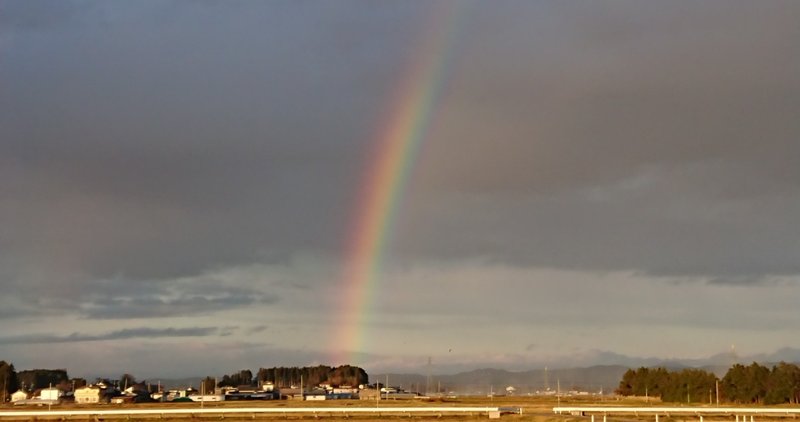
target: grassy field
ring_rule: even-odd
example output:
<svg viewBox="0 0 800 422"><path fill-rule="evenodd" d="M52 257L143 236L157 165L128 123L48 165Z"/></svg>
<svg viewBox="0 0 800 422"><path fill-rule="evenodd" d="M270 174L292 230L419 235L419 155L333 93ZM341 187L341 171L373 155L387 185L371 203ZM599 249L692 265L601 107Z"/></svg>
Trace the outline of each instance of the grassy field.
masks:
<svg viewBox="0 0 800 422"><path fill-rule="evenodd" d="M52 411L59 410L159 409L163 408L176 409L206 409L240 407L278 408L302 408L413 407L508 407L522 409L522 415L504 414L501 419L506 421L519 420L542 422L586 422L587 418L554 415L551 409L559 404L564 405L635 405L641 402L627 400L623 402L612 399L601 400L595 399L563 399L559 402L555 398L507 396L509 397L467 397L440 399L402 400L383 400L379 402L362 400L304 401L285 400L279 401L248 401L205 403L170 403L81 405L67 404L52 407ZM438 415L433 412L429 414L400 414L394 415L384 414L379 417L375 415L337 415L323 414L319 415L261 414L253 416L247 415L199 415L182 417L164 416L111 417L105 416L101 419L92 418L92 420L221 420L232 421L262 419L280 420L323 419L330 421L343 420L373 421L391 419L437 420L483 420L488 419L487 415ZM43 410L39 407L21 407L4 406L1 410ZM54 417L38 416L35 420L64 420L64 417ZM28 417L22 418L4 417L3 420L32 420ZM73 416L68 420L78 420L81 418Z"/></svg>
<svg viewBox="0 0 800 422"><path fill-rule="evenodd" d="M590 422L590 417L553 414L552 409L557 406L660 406L664 404L652 399L634 398L563 398L559 400L549 397L506 396L502 397L466 397L438 399L402 400L383 400L379 402L362 400L307 401L284 400L280 401L246 401L207 403L170 403L81 405L69 404L53 406L52 410L168 409L264 408L342 408L451 407L486 407L521 408L522 414L505 414L500 418L504 421L565 422ZM107 416L101 418L72 416L2 417L3 421L21 420L56 421L74 420L109 421L203 421L222 420L235 422L249 420L313 420L369 422L383 420L413 419L418 421L443 420L471 421L489 419L486 414L459 415L431 413L427 414L396 413L392 414L312 414L240 414L166 415ZM638 417L631 415L608 417L608 422L625 422L644 421L653 422L653 416ZM663 415L658 422L699 422L699 418L693 415L669 417ZM16 410L43 410L43 407L14 407L8 405L0 407L3 411ZM718 417L714 418L706 417L704 422L733 422L734 417ZM598 417L596 422L602 422L602 417ZM758 420L767 420L764 416Z"/></svg>

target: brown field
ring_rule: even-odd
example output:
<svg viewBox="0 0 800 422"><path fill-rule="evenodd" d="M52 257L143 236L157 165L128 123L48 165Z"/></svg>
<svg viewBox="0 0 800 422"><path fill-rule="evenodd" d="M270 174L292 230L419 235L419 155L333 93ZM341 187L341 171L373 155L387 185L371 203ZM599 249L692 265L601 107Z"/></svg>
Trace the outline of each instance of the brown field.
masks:
<svg viewBox="0 0 800 422"><path fill-rule="evenodd" d="M641 406L646 404L644 398L630 398L626 399L606 398L602 400L595 398L563 398L559 401L554 398L518 396L520 397L465 397L442 399L404 400L382 400L377 407L517 407L522 409L522 415L505 414L500 418L504 421L565 422L588 422L590 418L586 417L552 414L552 408L556 406ZM178 416L167 415L162 418L158 415L126 416L104 416L100 418L88 418L96 422L109 421L151 421L188 420L202 421L223 420L234 422L263 419L276 420L317 420L338 421L351 420L361 422L399 419L413 419L418 421L447 420L472 421L489 419L486 414L460 415L442 415L432 414L402 414L362 415L320 414L316 415L296 414L282 414L232 415L213 414ZM80 405L68 404L53 406L52 411L73 409L88 410L180 408L184 409L244 407L285 408L309 408L376 407L376 402L355 400L339 400L318 402L285 400L281 401L248 401L209 403L174 403ZM35 418L23 417L1 417L3 421L22 420L58 421L75 420L87 420L87 417L54 417L40 416ZM686 417L678 417L670 418L662 416L659 422L675 422L684 421L699 422L698 418ZM608 417L608 421L651 421L652 417L638 419L632 416L622 417ZM43 407L15 407L8 405L0 407L2 411L17 410L43 410ZM649 398L650 404L661 405ZM724 419L714 419L732 422L732 418ZM713 422L707 417L704 422ZM602 418L596 420L601 422Z"/></svg>

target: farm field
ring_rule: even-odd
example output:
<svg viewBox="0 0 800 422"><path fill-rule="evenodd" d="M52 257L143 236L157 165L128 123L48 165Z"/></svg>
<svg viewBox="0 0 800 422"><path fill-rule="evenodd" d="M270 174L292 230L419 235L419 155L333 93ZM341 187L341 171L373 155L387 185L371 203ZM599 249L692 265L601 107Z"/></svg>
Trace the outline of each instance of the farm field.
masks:
<svg viewBox="0 0 800 422"><path fill-rule="evenodd" d="M602 400L595 398L567 399L557 400L552 397L466 397L442 399L402 400L384 400L380 402L353 400L316 401L260 401L204 403L159 403L114 405L108 404L91 406L70 404L55 406L51 408L32 406L21 407L6 406L0 407L0 421L30 420L45 421L73 421L90 420L95 422L106 421L203 421L286 420L369 421L410 419L417 420L441 420L468 421L489 419L486 411L479 411L456 414L441 413L435 409L451 407L464 408L482 408L521 409L521 414L503 413L501 420L508 421L558 422L591 422L590 416L566 415L555 415L552 408L559 406L641 407L646 406L661 407L662 403L652 400L606 398ZM161 414L137 415L77 415L67 416L56 414L48 417L48 412L69 411L144 410L179 409L188 411L179 415ZM237 414L208 412L214 409L234 409L238 408L275 409L278 413L244 413ZM607 421L654 421L653 415L616 415L607 417ZM700 422L699 417L692 415L662 415L658 422ZM734 415L705 417L703 422L736 421ZM430 408L431 412L414 413L402 412L397 408ZM13 415L8 412L36 411L44 413L35 416L25 415ZM315 413L291 413L290 409L317 409ZM356 409L387 409L378 413L359 413ZM770 418L758 415L757 420L787 420L787 416ZM208 413L198 414L191 411L201 409ZM330 414L318 409L336 409ZM594 421L599 422L604 419L597 415ZM342 410L347 408L355 410L351 413ZM287 413L281 413L279 409L286 409Z"/></svg>
<svg viewBox="0 0 800 422"><path fill-rule="evenodd" d="M49 411L125 410L166 409L204 410L242 408L268 408L272 409L319 408L342 409L373 408L431 408L433 412L415 414L395 412L377 415L373 413L363 414L350 414L346 413L328 414L321 413L316 415L306 413L296 414L286 413L222 415L213 413L201 415L138 415L129 417L125 415L103 416L101 420L142 420L146 419L159 420L171 420L200 419L217 420L223 418L227 420L278 419L319 419L334 420L354 419L365 421L391 418L436 419L456 419L461 420L484 419L488 417L486 413L478 414L437 414L435 408L452 407L466 408L502 407L521 408L525 420L530 420L534 414L552 416L552 406L557 403L553 400L524 397L500 397L494 398L466 397L453 399L395 400L385 400L378 402L359 400L313 401L264 401L201 403L158 403L117 405L107 404L89 406L85 405L67 404L51 407ZM3 406L1 411L40 411L47 412L49 408L42 406L27 406L23 407ZM79 420L93 417L55 415L51 417L44 415L34 417L38 420ZM15 416L5 413L0 419L5 420L30 420L30 416ZM518 419L521 415L504 415L503 420ZM581 401L585 404L596 403Z"/></svg>
<svg viewBox="0 0 800 422"><path fill-rule="evenodd" d="M384 400L379 402L360 400L312 401L266 401L199 403L160 403L116 405L108 404L89 406L85 405L67 404L52 407L49 411L54 412L59 411L173 409L200 410L243 408L268 408L272 409L321 408L337 409L337 413L311 413L227 414L217 413L170 415L138 415L68 416L58 415L16 416L4 413L0 420L127 420L218 420L223 419L231 421L261 419L279 420L322 419L331 421L340 420L352 420L365 421L395 419L438 420L484 420L489 418L486 412L478 412L462 414L440 414L434 409L443 407L474 408L496 407L513 409L517 408L521 409L521 414L503 414L502 420L521 420L543 422L555 421L566 422L585 420L588 418L553 414L552 408L559 404L580 406L624 404L635 405L641 402L627 400L623 401L595 400L564 400L558 401L552 398L530 397L461 397L459 398L410 400ZM345 408L411 408L427 407L433 410L429 413L404 413L395 411L376 414L341 413L341 409ZM20 408L6 405L0 408L3 412L34 411L48 412L47 407L28 406Z"/></svg>

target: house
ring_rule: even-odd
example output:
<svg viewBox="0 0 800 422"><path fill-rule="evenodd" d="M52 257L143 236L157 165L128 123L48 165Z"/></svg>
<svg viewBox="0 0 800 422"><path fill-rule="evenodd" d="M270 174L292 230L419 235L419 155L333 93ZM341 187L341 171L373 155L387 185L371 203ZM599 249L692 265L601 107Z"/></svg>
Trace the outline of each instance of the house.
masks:
<svg viewBox="0 0 800 422"><path fill-rule="evenodd" d="M25 400L29 399L29 394L23 390L21 389L11 395L11 402L14 403L23 400Z"/></svg>
<svg viewBox="0 0 800 422"><path fill-rule="evenodd" d="M75 403L78 404L90 404L99 403L105 399L105 390L99 386L95 385L89 385L84 387L76 389L74 393Z"/></svg>
<svg viewBox="0 0 800 422"><path fill-rule="evenodd" d="M133 402L137 403L148 402L153 400L151 397L151 387L144 383L138 383L132 385L126 389L123 393L123 395L134 398Z"/></svg>
<svg viewBox="0 0 800 422"><path fill-rule="evenodd" d="M57 401L61 399L64 395L64 391L58 388L51 387L49 388L45 388L41 389L38 398L41 400L46 400Z"/></svg>

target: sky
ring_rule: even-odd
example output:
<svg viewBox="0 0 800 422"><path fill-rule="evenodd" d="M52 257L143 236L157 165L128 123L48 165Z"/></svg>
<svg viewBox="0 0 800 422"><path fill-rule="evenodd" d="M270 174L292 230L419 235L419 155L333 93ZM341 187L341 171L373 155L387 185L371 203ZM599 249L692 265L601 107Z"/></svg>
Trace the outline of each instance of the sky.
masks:
<svg viewBox="0 0 800 422"><path fill-rule="evenodd" d="M731 350L746 356L798 348L800 276L800 1L446 1L80 1L0 0L0 357L20 368L66 368L74 375L134 373L138 377L216 375L260 367L352 363L371 371L425 372L430 357L435 373L491 367L517 370L631 362L631 358L699 359ZM411 91L426 98L409 105L418 111L418 146L398 181L377 268L356 308L358 325L342 315L353 285L347 269L354 259L349 241L360 228L365 186L370 184L385 126ZM339 335L344 327L358 332L360 342Z"/></svg>

